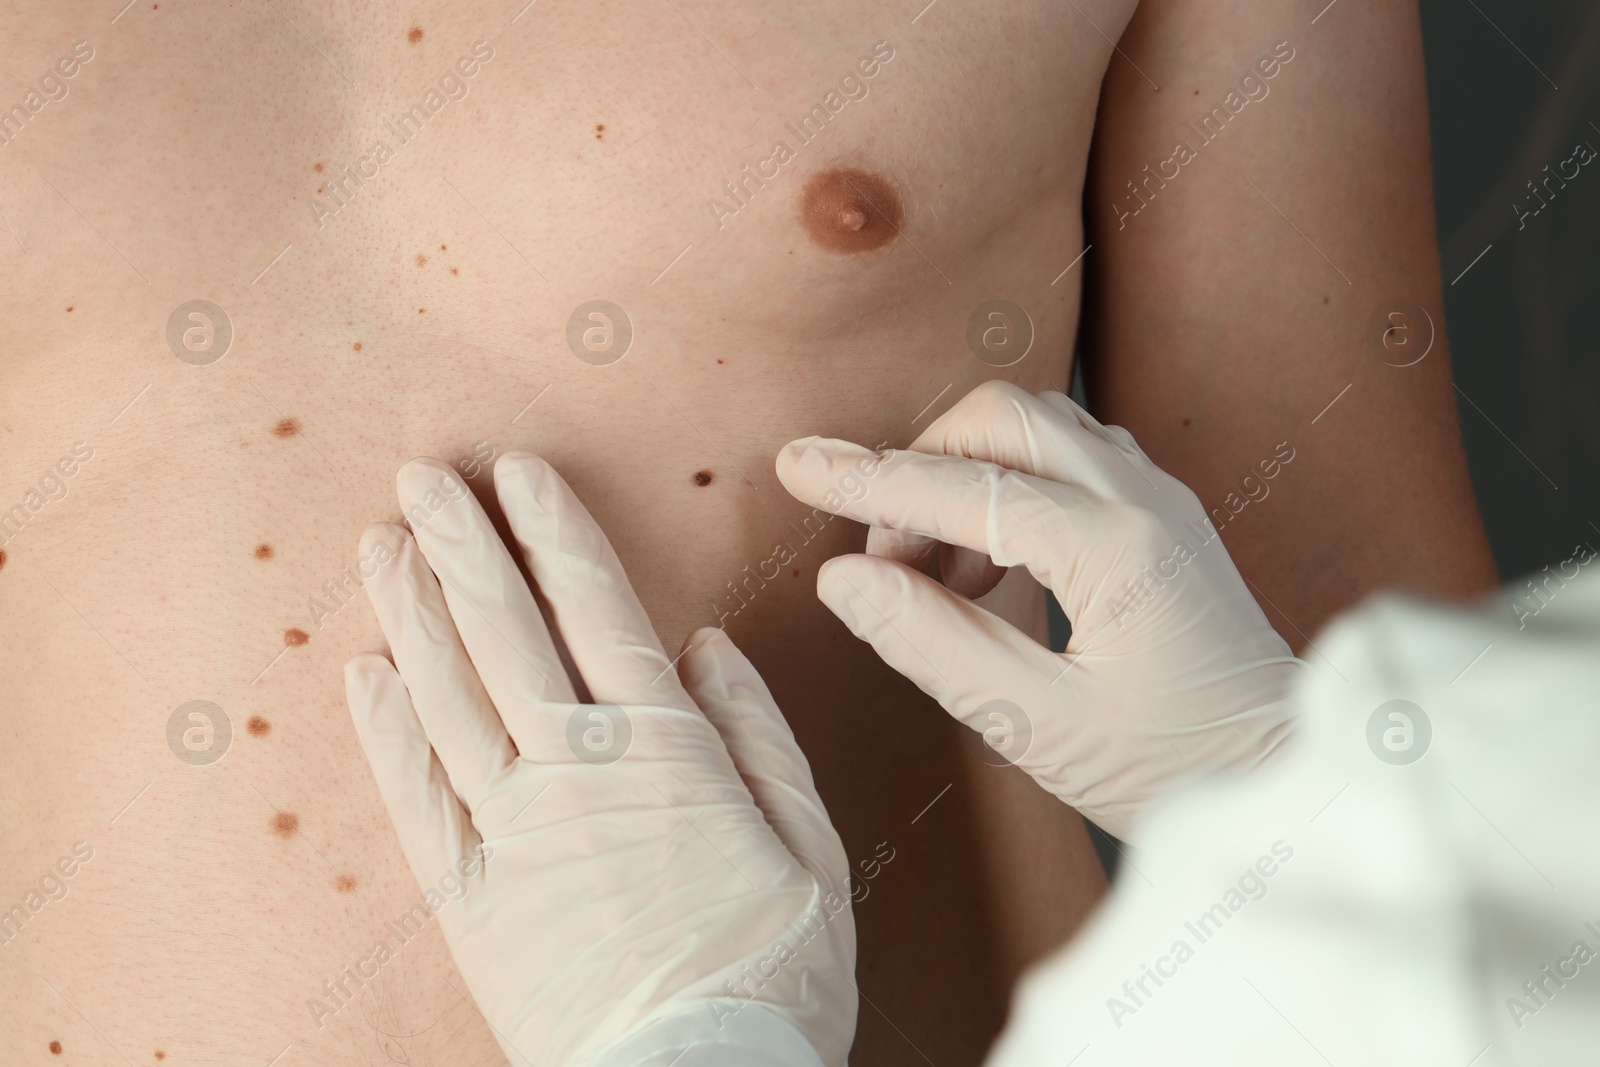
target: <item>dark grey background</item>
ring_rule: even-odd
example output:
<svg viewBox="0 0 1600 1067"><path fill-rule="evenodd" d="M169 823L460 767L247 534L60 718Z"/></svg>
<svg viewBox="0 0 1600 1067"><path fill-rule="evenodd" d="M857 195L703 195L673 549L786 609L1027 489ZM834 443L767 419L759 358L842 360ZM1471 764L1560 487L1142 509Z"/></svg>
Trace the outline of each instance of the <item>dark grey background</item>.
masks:
<svg viewBox="0 0 1600 1067"><path fill-rule="evenodd" d="M1520 587L1519 576L1569 557L1578 541L1600 546L1600 345L1600 158L1586 167L1519 231L1514 205L1528 196L1526 183L1567 158L1580 140L1600 149L1600 3L1581 0L1421 0L1432 124L1437 213L1448 324L1460 414L1473 478L1503 579ZM1490 250L1455 284L1450 284L1486 247Z"/></svg>

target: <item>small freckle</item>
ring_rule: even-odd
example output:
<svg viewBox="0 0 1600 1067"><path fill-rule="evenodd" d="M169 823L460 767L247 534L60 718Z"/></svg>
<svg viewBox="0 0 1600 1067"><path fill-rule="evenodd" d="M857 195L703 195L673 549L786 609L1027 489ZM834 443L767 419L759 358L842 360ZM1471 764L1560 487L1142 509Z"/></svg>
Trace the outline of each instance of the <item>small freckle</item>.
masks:
<svg viewBox="0 0 1600 1067"><path fill-rule="evenodd" d="M443 251L447 250L447 246L441 243L440 250Z"/></svg>
<svg viewBox="0 0 1600 1067"><path fill-rule="evenodd" d="M48 1048L52 1054L59 1055L62 1053L62 1046L60 1042L52 1040L49 1044Z"/></svg>
<svg viewBox="0 0 1600 1067"><path fill-rule="evenodd" d="M449 272L453 275L459 275L459 268L452 267Z"/></svg>
<svg viewBox="0 0 1600 1067"><path fill-rule="evenodd" d="M362 350L362 342L354 342L353 345L353 350L358 352Z"/></svg>
<svg viewBox="0 0 1600 1067"><path fill-rule="evenodd" d="M324 188L323 187L319 187L317 191L319 195L323 193L324 192Z"/></svg>
<svg viewBox="0 0 1600 1067"><path fill-rule="evenodd" d="M1184 418L1182 424L1183 426L1187 427L1191 425L1191 420L1188 418Z"/></svg>
<svg viewBox="0 0 1600 1067"><path fill-rule="evenodd" d="M8 557L4 550L0 548L0 570L4 567Z"/></svg>
<svg viewBox="0 0 1600 1067"><path fill-rule="evenodd" d="M286 837L291 836L298 831L299 820L297 815L285 812L278 812L272 820L272 829L281 836Z"/></svg>
<svg viewBox="0 0 1600 1067"><path fill-rule="evenodd" d="M339 892L352 892L357 886L357 880L354 876L347 874L342 874L337 877L335 884Z"/></svg>
<svg viewBox="0 0 1600 1067"><path fill-rule="evenodd" d="M271 729L271 725L269 721L260 716L252 716L247 723L247 730L252 736L259 737L263 737L269 734Z"/></svg>
<svg viewBox="0 0 1600 1067"><path fill-rule="evenodd" d="M255 558L259 560L268 560L274 557L274 550L270 544L262 543L257 545L254 551Z"/></svg>
<svg viewBox="0 0 1600 1067"><path fill-rule="evenodd" d="M1200 90L1196 89L1193 94L1197 96L1200 95Z"/></svg>
<svg viewBox="0 0 1600 1067"><path fill-rule="evenodd" d="M67 313L73 312L75 306L69 306L65 309Z"/></svg>
<svg viewBox="0 0 1600 1067"><path fill-rule="evenodd" d="M283 418L276 423L272 430L273 435L280 438L292 437L299 432L300 426L297 419L291 418Z"/></svg>
<svg viewBox="0 0 1600 1067"><path fill-rule="evenodd" d="M408 40L414 45L419 43L423 37L423 30L419 27L413 27L409 32L407 36Z"/></svg>
<svg viewBox="0 0 1600 1067"><path fill-rule="evenodd" d="M723 365L725 362L725 360L721 358L718 358L716 362L720 365Z"/></svg>
<svg viewBox="0 0 1600 1067"><path fill-rule="evenodd" d="M324 166L320 161L314 165L314 170L319 173L324 171Z"/></svg>
<svg viewBox="0 0 1600 1067"><path fill-rule="evenodd" d="M703 487L711 484L713 480L713 473L709 470L701 470L694 475L693 479L696 485Z"/></svg>
<svg viewBox="0 0 1600 1067"><path fill-rule="evenodd" d="M425 314L425 308L419 308L418 311L419 314Z"/></svg>
<svg viewBox="0 0 1600 1067"><path fill-rule="evenodd" d="M308 643L309 637L305 632L297 628L290 628L284 632L284 642L287 647L298 647L303 646Z"/></svg>
<svg viewBox="0 0 1600 1067"><path fill-rule="evenodd" d="M154 1055L155 1059L160 1060L164 1060L166 1055L164 1051L159 1049L154 1051Z"/></svg>
<svg viewBox="0 0 1600 1067"><path fill-rule="evenodd" d="M424 255L419 253L416 257L416 264L419 268L425 266L427 262L427 257Z"/></svg>
<svg viewBox="0 0 1600 1067"><path fill-rule="evenodd" d="M1329 303L1329 298L1325 296L1323 300L1323 305L1328 305Z"/></svg>
<svg viewBox="0 0 1600 1067"><path fill-rule="evenodd" d="M799 569L792 570L792 576L797 578L800 577L800 573Z"/></svg>

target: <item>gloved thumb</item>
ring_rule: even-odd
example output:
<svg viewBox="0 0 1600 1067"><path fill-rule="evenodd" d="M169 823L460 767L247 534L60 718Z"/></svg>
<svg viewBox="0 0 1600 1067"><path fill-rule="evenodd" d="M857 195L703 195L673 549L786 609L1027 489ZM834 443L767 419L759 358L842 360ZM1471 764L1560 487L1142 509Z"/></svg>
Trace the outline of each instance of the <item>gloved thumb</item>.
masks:
<svg viewBox="0 0 1600 1067"><path fill-rule="evenodd" d="M989 710L996 699L1026 706L1033 703L1034 680L1051 678L1061 670L1059 658L1028 635L979 606L920 573L894 561L867 555L844 555L824 563L818 577L818 597L861 639L870 643L885 663L912 681L956 718L982 733L991 725Z"/></svg>
<svg viewBox="0 0 1600 1067"><path fill-rule="evenodd" d="M720 627L705 627L690 635L677 666L682 684L718 732L739 773L770 826L795 858L823 884L847 895L848 858L815 787L808 764L778 706L755 668Z"/></svg>

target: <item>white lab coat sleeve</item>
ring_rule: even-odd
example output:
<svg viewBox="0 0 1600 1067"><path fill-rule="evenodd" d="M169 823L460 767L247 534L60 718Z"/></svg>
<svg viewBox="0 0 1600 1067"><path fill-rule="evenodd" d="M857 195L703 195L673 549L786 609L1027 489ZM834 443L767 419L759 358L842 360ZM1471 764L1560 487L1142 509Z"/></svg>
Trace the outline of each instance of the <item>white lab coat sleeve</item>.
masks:
<svg viewBox="0 0 1600 1067"><path fill-rule="evenodd" d="M824 1067L820 1056L795 1027L759 1004L747 1004L736 1013L716 1018L707 1010L692 1010L656 1022L604 1055L595 1067L797 1067Z"/></svg>
<svg viewBox="0 0 1600 1067"><path fill-rule="evenodd" d="M988 1067L1173 1063L1440 1067L1593 1064L1600 1044L1600 569L1583 549L1539 583L1540 597L1510 587L1471 610L1382 596L1334 624L1307 653L1314 667L1295 694L1301 723L1279 758L1246 778L1209 781L1170 798L1143 824L1109 898L1076 940L1025 978Z"/></svg>

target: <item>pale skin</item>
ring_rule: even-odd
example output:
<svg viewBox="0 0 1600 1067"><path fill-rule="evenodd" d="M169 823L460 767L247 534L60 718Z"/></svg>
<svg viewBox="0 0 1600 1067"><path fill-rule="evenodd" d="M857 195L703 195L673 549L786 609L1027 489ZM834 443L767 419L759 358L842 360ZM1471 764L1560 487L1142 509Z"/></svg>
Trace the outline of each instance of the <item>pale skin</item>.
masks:
<svg viewBox="0 0 1600 1067"><path fill-rule="evenodd" d="M0 950L0 1044L46 1056L53 1040L82 1063L269 1062L308 1064L484 1064L500 1055L432 929L322 1018L307 1009L418 897L343 707L340 667L383 641L355 578L359 531L397 513L392 474L413 455L439 455L483 489L486 453L533 450L558 467L610 536L667 649L719 619L760 670L789 719L854 864L894 849L858 905L861 1063L977 1063L1002 1021L1010 981L1079 925L1105 886L1080 818L1017 774L982 762L974 737L853 640L812 595L816 567L866 536L840 519L812 537L771 471L777 448L809 433L901 446L974 384L998 376L1036 390L1069 381L1084 278L1093 281L1085 350L1093 403L1212 505L1286 438L1298 456L1223 532L1230 551L1292 644L1363 591L1390 584L1465 594L1493 580L1456 442L1443 340L1413 368L1384 367L1359 340L1374 305L1397 295L1438 311L1415 15L1345 0L1318 22L1297 3L1083 3L1073 6L847 5L769 15L714 5L426 5L406 13L293 4L157 9L144 1L122 13L82 3L6 11L5 102L86 39L95 53L0 151L7 358L0 507L21 501L79 440L94 453L7 542L0 574L0 647L11 743L0 747L0 903L9 908L82 839L95 854ZM1217 103L1256 59L1287 39L1298 51L1258 101L1121 232L1107 190L1166 155L1187 111ZM894 240L865 251L837 251L807 235L800 208L805 181L830 167L857 168L893 183L905 211ZM777 175L737 204L723 190L884 41L894 52ZM968 318L996 297L1026 308L1036 335L1025 360L997 370L966 348ZM235 332L228 355L207 367L180 361L165 341L172 310L197 297L223 306ZM635 329L629 353L608 367L581 361L567 343L572 310L594 298L621 305ZM199 698L223 708L234 732L227 756L207 766L176 759L166 734L174 708ZM384 129L482 40L495 50L408 143ZM395 149L335 213L312 210L341 166L360 168L380 137ZM1016 574L990 597L998 610L1043 632L1040 592ZM1346 282L1239 178L1246 175L1351 279ZM795 550L774 574L776 544Z"/></svg>

